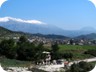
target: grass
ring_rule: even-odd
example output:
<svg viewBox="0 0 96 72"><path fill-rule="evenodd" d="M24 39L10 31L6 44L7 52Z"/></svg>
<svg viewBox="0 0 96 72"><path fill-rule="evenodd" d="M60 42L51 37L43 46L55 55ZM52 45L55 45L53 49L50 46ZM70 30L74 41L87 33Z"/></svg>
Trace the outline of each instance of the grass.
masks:
<svg viewBox="0 0 96 72"><path fill-rule="evenodd" d="M26 67L30 66L31 62L27 61L21 61L12 59L2 58L1 60L0 58L0 62L3 67Z"/></svg>
<svg viewBox="0 0 96 72"><path fill-rule="evenodd" d="M94 56L88 54L84 54L85 51L90 50L94 50L92 49L96 50L96 46L84 45L83 46L79 45L59 45L59 49L60 47L59 52L63 53L64 51L64 53L69 52L73 54L73 59L76 59L74 60L79 59L81 59L90 58Z"/></svg>
<svg viewBox="0 0 96 72"><path fill-rule="evenodd" d="M92 49L96 49L96 46L84 45L59 45L60 49L60 51L64 50L62 51L67 50L87 50Z"/></svg>

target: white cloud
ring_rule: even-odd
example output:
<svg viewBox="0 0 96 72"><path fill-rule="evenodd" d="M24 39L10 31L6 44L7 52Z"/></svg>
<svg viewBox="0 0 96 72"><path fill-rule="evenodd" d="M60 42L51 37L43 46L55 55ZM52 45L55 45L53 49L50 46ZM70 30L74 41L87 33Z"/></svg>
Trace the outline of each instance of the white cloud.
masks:
<svg viewBox="0 0 96 72"><path fill-rule="evenodd" d="M0 22L7 22L11 20L24 23L37 24L47 24L43 22L38 20L25 20L18 18L6 17L2 17L4 18L0 18Z"/></svg>

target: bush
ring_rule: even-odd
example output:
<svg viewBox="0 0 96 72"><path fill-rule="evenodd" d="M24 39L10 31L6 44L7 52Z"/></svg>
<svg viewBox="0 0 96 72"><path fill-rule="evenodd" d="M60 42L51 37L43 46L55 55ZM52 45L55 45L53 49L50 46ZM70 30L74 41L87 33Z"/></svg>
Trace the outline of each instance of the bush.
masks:
<svg viewBox="0 0 96 72"><path fill-rule="evenodd" d="M65 59L72 59L73 58L73 54L71 53L64 53L63 56Z"/></svg>
<svg viewBox="0 0 96 72"><path fill-rule="evenodd" d="M89 50L84 53L86 54L90 54L91 55L96 56L96 50Z"/></svg>
<svg viewBox="0 0 96 72"><path fill-rule="evenodd" d="M80 62L76 64L75 63L72 65L71 65L70 69L66 70L66 72L87 72L93 69L95 67L91 64L86 62L81 61L83 62Z"/></svg>

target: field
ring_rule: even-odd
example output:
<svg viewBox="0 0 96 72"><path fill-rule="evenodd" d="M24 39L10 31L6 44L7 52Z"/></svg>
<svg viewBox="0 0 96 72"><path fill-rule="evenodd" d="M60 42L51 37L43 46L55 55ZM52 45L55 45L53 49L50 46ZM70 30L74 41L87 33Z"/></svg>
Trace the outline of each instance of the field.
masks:
<svg viewBox="0 0 96 72"><path fill-rule="evenodd" d="M67 53L65 52L69 52L73 54L73 59L76 59L74 60L78 59L82 59L94 57L88 54L84 54L85 51L93 49L96 50L96 46L82 45L84 46L76 45L59 45L59 49L60 47L59 52L63 53L61 52Z"/></svg>
<svg viewBox="0 0 96 72"><path fill-rule="evenodd" d="M26 67L30 66L31 62L27 61L21 61L12 59L2 58L1 60L0 58L0 62L3 67Z"/></svg>

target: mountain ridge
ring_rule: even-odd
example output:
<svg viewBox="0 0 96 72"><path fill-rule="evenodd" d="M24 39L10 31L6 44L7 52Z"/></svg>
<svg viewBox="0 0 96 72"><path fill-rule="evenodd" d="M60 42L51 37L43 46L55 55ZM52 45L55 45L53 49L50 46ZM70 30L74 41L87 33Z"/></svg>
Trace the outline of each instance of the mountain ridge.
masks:
<svg viewBox="0 0 96 72"><path fill-rule="evenodd" d="M96 33L89 33L91 34L81 35L74 38L76 39L81 39L92 40L96 40Z"/></svg>
<svg viewBox="0 0 96 72"><path fill-rule="evenodd" d="M15 37L26 36L30 38L31 37L35 36L36 37L37 36L42 38L42 37L50 39L50 38L53 39L70 39L70 38L65 36L59 35L49 35L37 34L32 34L21 32L12 31L2 27L0 27L0 38L7 38L5 37L9 38L7 37L11 38Z"/></svg>
<svg viewBox="0 0 96 72"><path fill-rule="evenodd" d="M26 20L18 18L6 17L2 17L4 18L0 18L0 26L1 26L10 30L14 31L18 31L28 33L34 34L38 33L46 35L50 34L61 35L71 37L75 37L86 34L95 33L96 33L96 30L66 30L59 28L60 27L50 25L45 23L38 20Z"/></svg>
<svg viewBox="0 0 96 72"><path fill-rule="evenodd" d="M72 36L71 38L63 35L59 35L51 34L44 35L39 33L35 34L26 33L22 32L12 31L2 27L0 27L0 37L12 37L10 38L14 37L18 36L16 37L21 36L22 36L22 35L31 37L34 36L42 37L50 39L50 38L53 39L72 39ZM96 40L96 33L91 33L89 34L82 35L75 37L73 38L75 39L81 39L92 40Z"/></svg>

